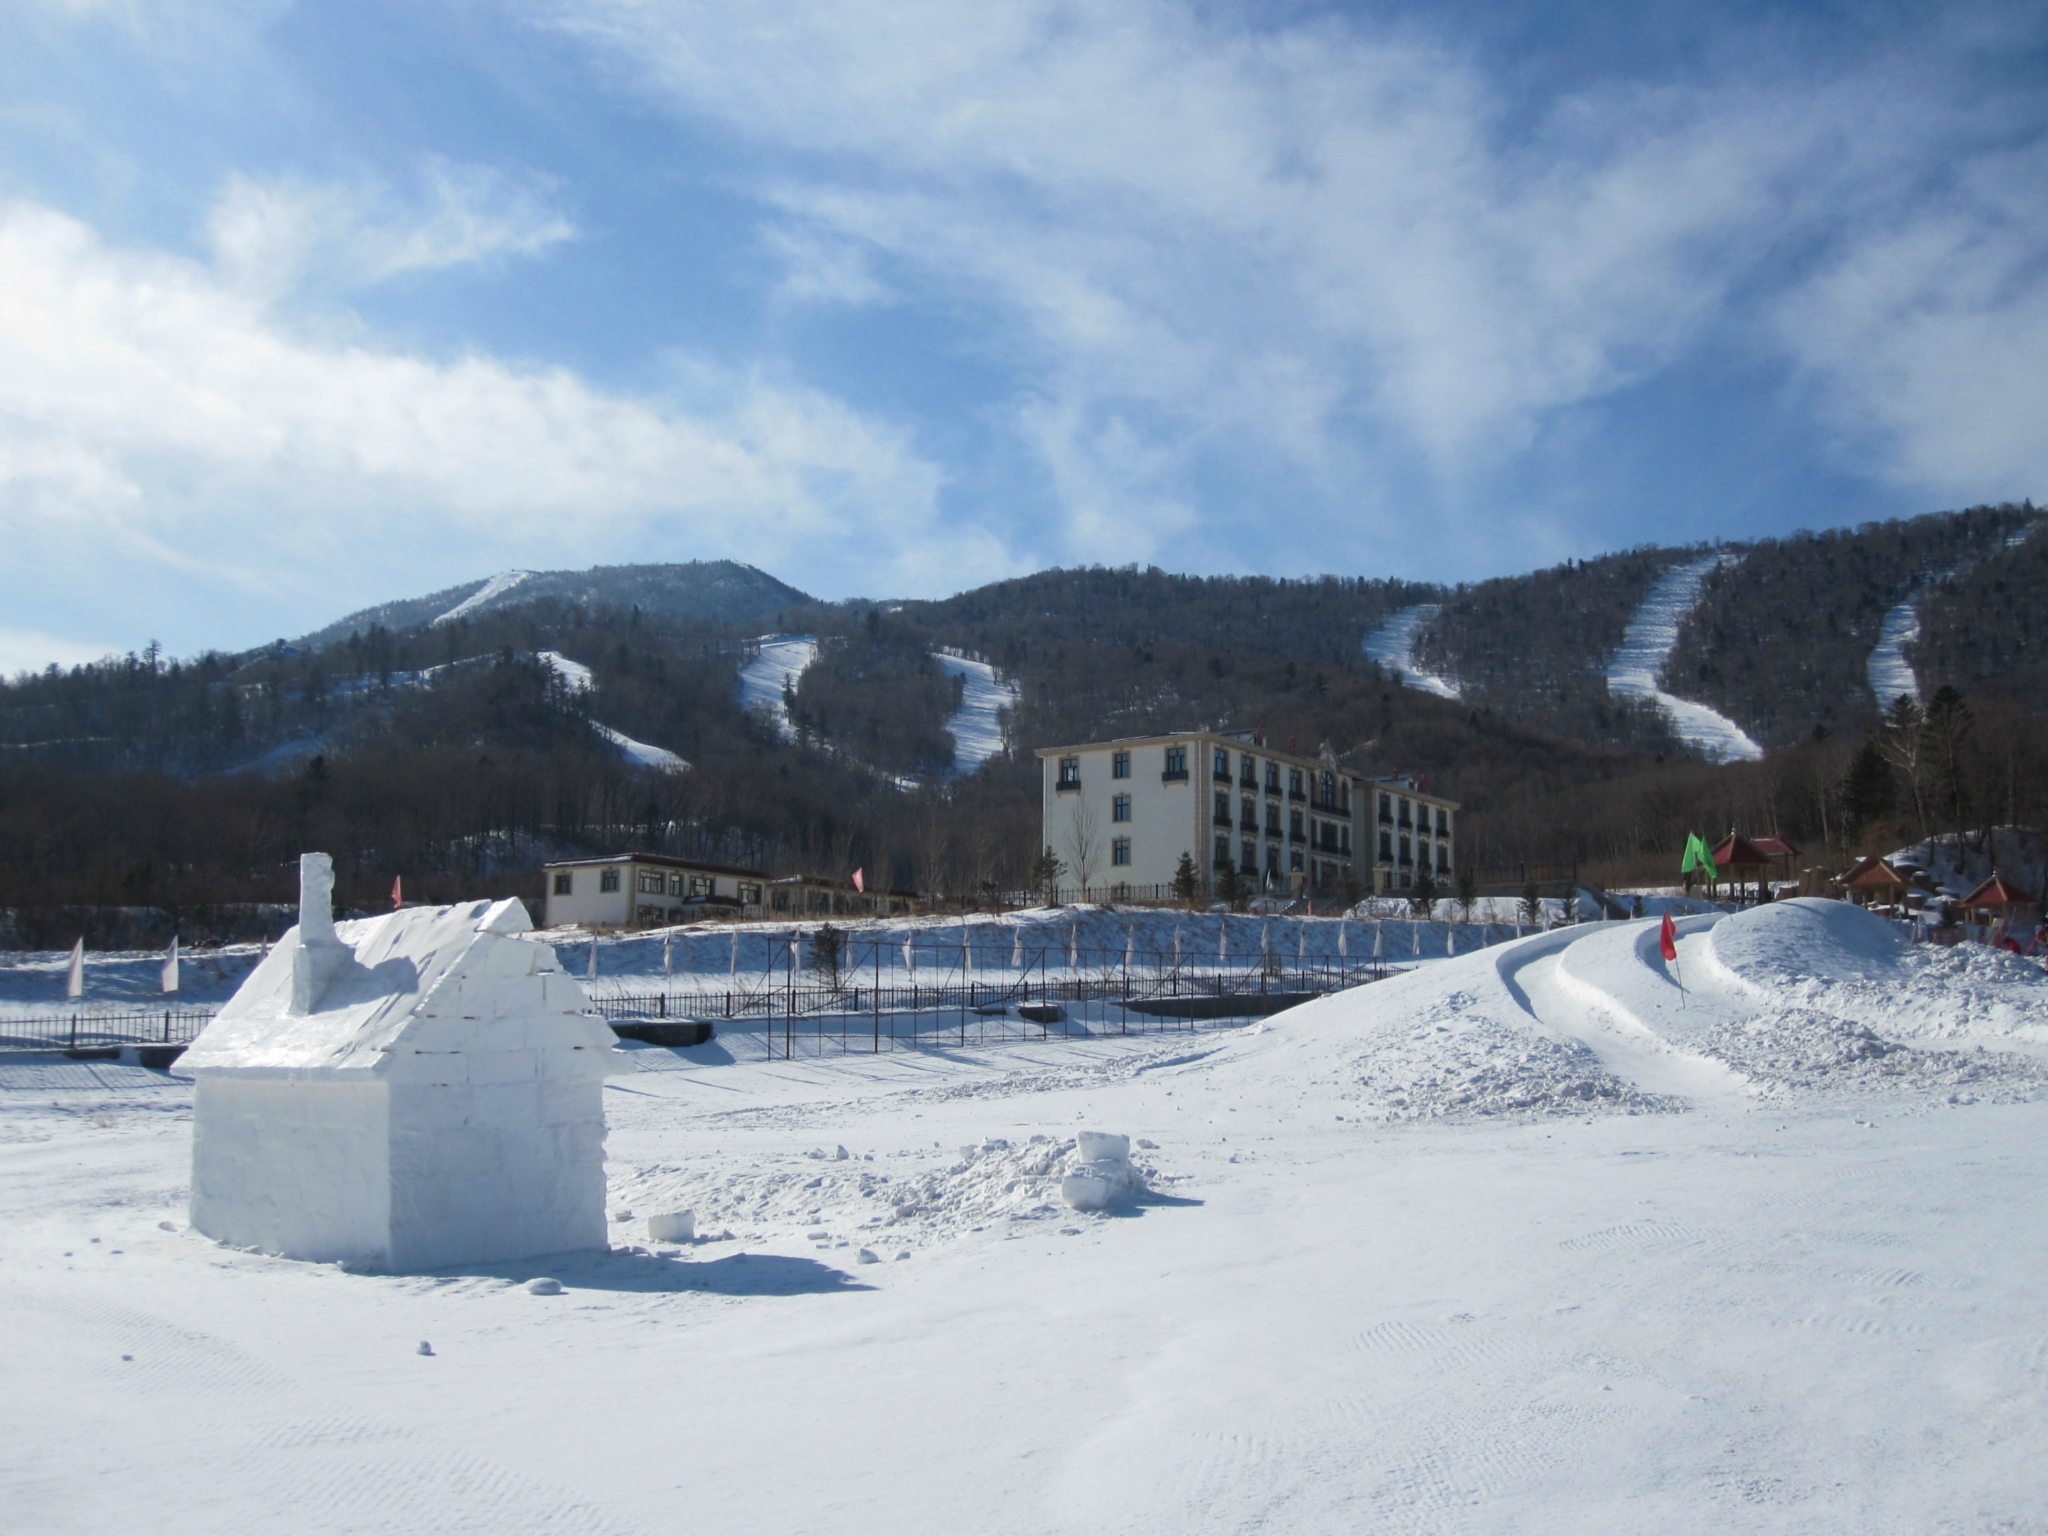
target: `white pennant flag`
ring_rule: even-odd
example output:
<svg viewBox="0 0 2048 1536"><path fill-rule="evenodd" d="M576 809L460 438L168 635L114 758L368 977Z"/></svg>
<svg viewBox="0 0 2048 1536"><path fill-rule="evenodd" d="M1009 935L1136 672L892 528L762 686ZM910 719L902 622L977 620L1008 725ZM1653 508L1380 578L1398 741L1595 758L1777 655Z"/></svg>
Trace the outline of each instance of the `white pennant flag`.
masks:
<svg viewBox="0 0 2048 1536"><path fill-rule="evenodd" d="M598 949L596 936L594 934L590 940L586 971L586 979L595 979L598 974Z"/></svg>
<svg viewBox="0 0 2048 1536"><path fill-rule="evenodd" d="M1307 949L1308 927L1305 922L1298 924L1299 940L1297 958L1304 961L1307 957Z"/></svg>
<svg viewBox="0 0 2048 1536"><path fill-rule="evenodd" d="M1447 956L1453 956L1455 953L1455 930L1447 930L1446 941L1446 952Z"/></svg>
<svg viewBox="0 0 2048 1536"><path fill-rule="evenodd" d="M180 990L179 949L179 940L175 933L171 940L161 975L161 991L166 994L175 994Z"/></svg>
<svg viewBox="0 0 2048 1536"><path fill-rule="evenodd" d="M915 962L912 936L907 933L903 945L903 955L905 968L914 976L915 972Z"/></svg>
<svg viewBox="0 0 2048 1536"><path fill-rule="evenodd" d="M1338 953L1340 957L1348 957L1348 924L1340 919L1338 938Z"/></svg>
<svg viewBox="0 0 2048 1536"><path fill-rule="evenodd" d="M1014 970L1023 968L1022 931L1021 927L1016 929L1011 959L1011 966Z"/></svg>
<svg viewBox="0 0 2048 1536"><path fill-rule="evenodd" d="M82 998L83 988L83 941L82 936L75 942L70 956L65 995L68 1000Z"/></svg>
<svg viewBox="0 0 2048 1536"><path fill-rule="evenodd" d="M1260 935L1260 949L1262 958L1270 958L1270 923L1262 923Z"/></svg>
<svg viewBox="0 0 2048 1536"><path fill-rule="evenodd" d="M663 975L667 977L673 975L672 962L672 954L673 932L664 932L663 947Z"/></svg>
<svg viewBox="0 0 2048 1536"><path fill-rule="evenodd" d="M1227 962L1227 917L1219 915L1219 937L1217 954L1219 963Z"/></svg>
<svg viewBox="0 0 2048 1536"><path fill-rule="evenodd" d="M1420 957L1420 932L1421 924L1417 922L1411 922L1411 948L1413 956Z"/></svg>
<svg viewBox="0 0 2048 1536"><path fill-rule="evenodd" d="M731 980L736 986L736 982L740 945L740 935L737 929L731 935L732 940L730 964Z"/></svg>
<svg viewBox="0 0 2048 1536"><path fill-rule="evenodd" d="M1373 958L1378 961L1383 955L1383 923L1376 922L1375 927L1373 951Z"/></svg>
<svg viewBox="0 0 2048 1536"><path fill-rule="evenodd" d="M962 955L963 979L971 978L972 972L972 956L968 930L963 924L962 933Z"/></svg>
<svg viewBox="0 0 2048 1536"><path fill-rule="evenodd" d="M1070 938L1068 954L1068 964L1070 969L1078 967L1077 930L1077 925L1070 923Z"/></svg>
<svg viewBox="0 0 2048 1536"><path fill-rule="evenodd" d="M1181 945L1181 924L1177 918L1173 933L1173 950L1174 963L1177 968L1181 961L1182 954Z"/></svg>
<svg viewBox="0 0 2048 1536"><path fill-rule="evenodd" d="M1135 929L1134 921L1130 926L1127 936L1127 941L1124 966L1128 969L1134 963Z"/></svg>

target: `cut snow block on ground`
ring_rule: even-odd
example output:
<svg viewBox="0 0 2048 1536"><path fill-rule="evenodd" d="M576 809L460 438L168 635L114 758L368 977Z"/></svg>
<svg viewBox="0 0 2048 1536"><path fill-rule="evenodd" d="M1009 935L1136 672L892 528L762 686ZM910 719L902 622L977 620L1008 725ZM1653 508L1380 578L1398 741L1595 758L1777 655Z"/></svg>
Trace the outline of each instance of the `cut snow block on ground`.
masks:
<svg viewBox="0 0 2048 1536"><path fill-rule="evenodd" d="M1061 1194L1068 1205L1077 1210L1095 1213L1130 1203L1143 1191L1143 1181L1129 1163L1130 1138L1126 1135L1084 1131L1078 1134L1074 1166L1062 1179Z"/></svg>
<svg viewBox="0 0 2048 1536"><path fill-rule="evenodd" d="M1706 576L1730 557L1716 554L1674 567L1657 581L1628 627L1607 671L1608 688L1615 696L1653 700L1670 718L1678 734L1714 761L1761 759L1762 749L1734 722L1705 705L1664 692L1658 681L1677 641L1679 626L1697 602Z"/></svg>
<svg viewBox="0 0 2048 1536"><path fill-rule="evenodd" d="M1381 627L1364 638L1362 648L1366 656L1387 670L1399 673L1403 683L1448 699L1459 699L1460 691L1456 682L1417 668L1413 653L1420 630L1441 612L1441 604L1423 604L1400 610Z"/></svg>

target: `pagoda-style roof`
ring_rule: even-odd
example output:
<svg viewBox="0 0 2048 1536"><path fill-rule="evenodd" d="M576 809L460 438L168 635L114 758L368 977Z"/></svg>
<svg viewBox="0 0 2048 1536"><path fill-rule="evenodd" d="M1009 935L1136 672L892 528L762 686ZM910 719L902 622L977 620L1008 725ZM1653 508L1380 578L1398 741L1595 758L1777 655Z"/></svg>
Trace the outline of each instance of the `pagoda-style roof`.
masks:
<svg viewBox="0 0 2048 1536"><path fill-rule="evenodd" d="M1773 835L1763 835L1750 840L1758 851L1771 858L1790 858L1799 856L1800 850L1783 838Z"/></svg>
<svg viewBox="0 0 2048 1536"><path fill-rule="evenodd" d="M1909 883L1885 858L1866 855L1840 882L1846 888L1906 888Z"/></svg>
<svg viewBox="0 0 2048 1536"><path fill-rule="evenodd" d="M1713 850L1713 858L1716 869L1751 868L1766 867L1771 858L1750 839L1732 833Z"/></svg>
<svg viewBox="0 0 2048 1536"><path fill-rule="evenodd" d="M2009 907L2035 904L2036 898L2027 894L1996 871L1964 898L1962 904L1968 907Z"/></svg>

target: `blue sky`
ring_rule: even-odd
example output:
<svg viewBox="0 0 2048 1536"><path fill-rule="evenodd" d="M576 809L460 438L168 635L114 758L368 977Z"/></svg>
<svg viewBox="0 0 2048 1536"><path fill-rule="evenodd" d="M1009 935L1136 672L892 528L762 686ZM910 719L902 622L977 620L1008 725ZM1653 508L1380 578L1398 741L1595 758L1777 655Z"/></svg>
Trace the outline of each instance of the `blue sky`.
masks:
<svg viewBox="0 0 2048 1536"><path fill-rule="evenodd" d="M934 595L1056 563L1156 563L1169 569L1473 579L1636 543L1738 538L2048 493L2048 21L2036 6L1256 5L581 1L327 4L17 0L0 13L0 670L162 641L179 653L302 632L357 606L511 568L733 556L825 597Z"/></svg>

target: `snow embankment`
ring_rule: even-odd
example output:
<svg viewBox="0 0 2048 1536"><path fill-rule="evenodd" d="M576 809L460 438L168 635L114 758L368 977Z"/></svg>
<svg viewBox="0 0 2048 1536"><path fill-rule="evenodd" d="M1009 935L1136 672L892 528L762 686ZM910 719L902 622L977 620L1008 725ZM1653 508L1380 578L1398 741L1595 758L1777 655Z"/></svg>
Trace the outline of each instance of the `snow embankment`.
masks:
<svg viewBox="0 0 2048 1536"><path fill-rule="evenodd" d="M1519 1113L1668 1110L1707 1103L1726 1110L1810 1088L1970 1100L2036 1098L2048 1083L2048 982L2039 965L1980 947L1905 946L1888 923L1846 903L1802 899L1678 920L1677 963L1662 958L1657 920L1589 924L1536 936L1417 970L1276 1015L1258 1037L1233 1043L1251 1076L1295 1080L1304 1099L1344 1117L1383 1120Z"/></svg>
<svg viewBox="0 0 2048 1536"><path fill-rule="evenodd" d="M625 759L641 766L667 772L681 772L690 768L688 762L669 750L638 741L611 727L592 720L593 729L617 748ZM570 692L586 693L592 690L595 681L591 669L553 650L542 650L537 658L550 668Z"/></svg>
<svg viewBox="0 0 2048 1536"><path fill-rule="evenodd" d="M1391 672L1397 673L1404 684L1453 700L1462 697L1455 681L1419 669L1412 654L1420 629L1441 612L1441 604L1421 604L1401 610L1380 627L1363 638L1362 649L1368 658Z"/></svg>
<svg viewBox="0 0 2048 1536"><path fill-rule="evenodd" d="M1705 705L1666 692L1660 686L1660 676L1676 644L1681 623L1697 603L1707 574L1732 557L1715 554L1673 568L1657 581L1625 631L1623 641L1610 662L1606 681L1615 696L1647 699L1657 704L1670 718L1679 735L1716 762L1761 759L1763 750L1734 722Z"/></svg>
<svg viewBox="0 0 2048 1536"><path fill-rule="evenodd" d="M945 724L955 743L954 773L971 773L1004 750L1002 712L1015 710L1019 697L1015 686L1001 681L990 664L944 650L932 654L949 677L963 678L962 703Z"/></svg>
<svg viewBox="0 0 2048 1536"><path fill-rule="evenodd" d="M785 707L785 689L792 688L818 655L818 643L815 635L776 635L759 638L754 656L738 670L738 696L742 709L765 713L782 739L792 739L794 732Z"/></svg>

